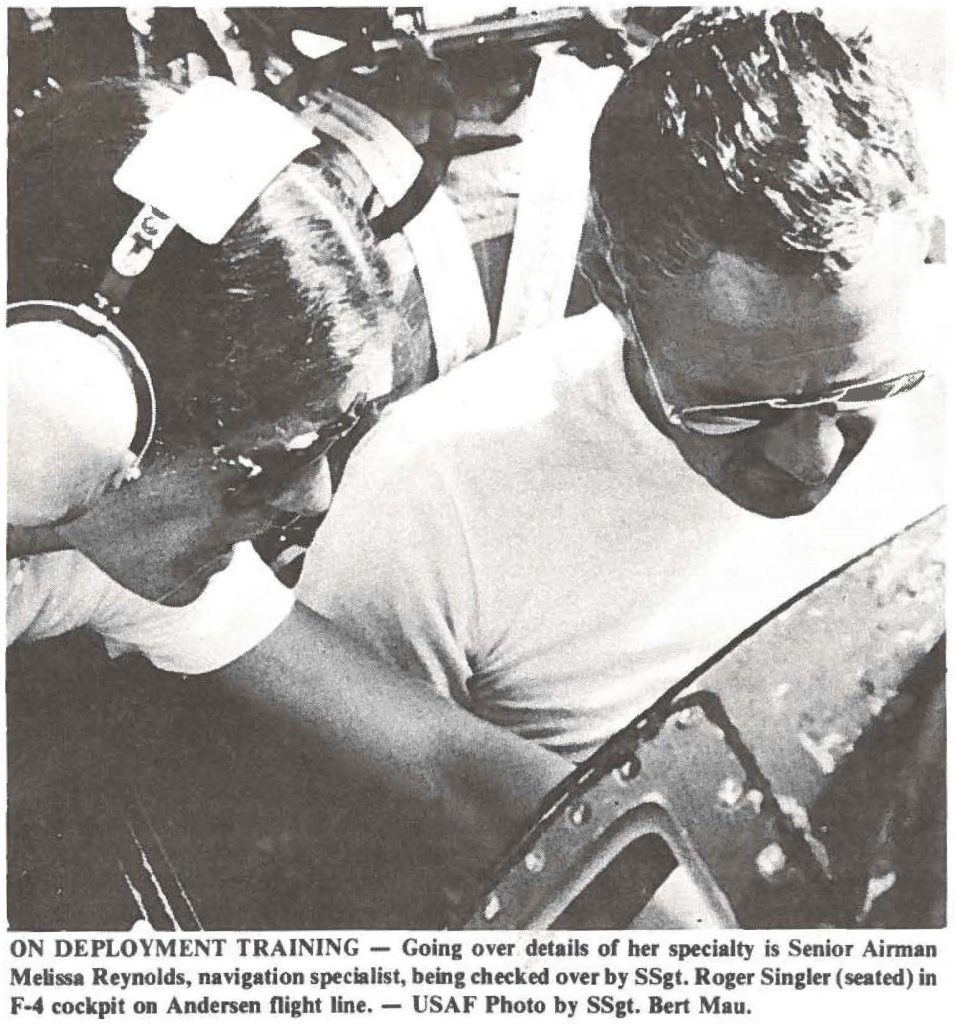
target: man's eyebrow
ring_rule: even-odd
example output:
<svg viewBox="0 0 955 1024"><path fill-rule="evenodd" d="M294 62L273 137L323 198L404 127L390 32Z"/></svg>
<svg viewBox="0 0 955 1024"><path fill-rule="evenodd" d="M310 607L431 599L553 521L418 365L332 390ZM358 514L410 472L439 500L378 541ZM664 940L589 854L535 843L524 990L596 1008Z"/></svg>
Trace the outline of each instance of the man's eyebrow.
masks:
<svg viewBox="0 0 955 1024"><path fill-rule="evenodd" d="M687 408L696 405L723 404L732 404L751 400L734 385L721 385L701 380L692 382L697 395L693 403L683 403Z"/></svg>
<svg viewBox="0 0 955 1024"><path fill-rule="evenodd" d="M724 357L727 362L746 362L747 365L756 366L771 365L783 362L799 360L809 356L819 355L841 351L851 351L859 346L848 343L802 350L769 358L755 358L734 353L732 344L728 342L728 350L724 351Z"/></svg>
<svg viewBox="0 0 955 1024"><path fill-rule="evenodd" d="M683 384L685 390L693 389L692 399L686 397L674 396L674 400L678 406L686 408L703 405L733 404L766 397L762 395L751 395L747 392L740 390L741 385L736 382L720 382L700 376L685 376Z"/></svg>

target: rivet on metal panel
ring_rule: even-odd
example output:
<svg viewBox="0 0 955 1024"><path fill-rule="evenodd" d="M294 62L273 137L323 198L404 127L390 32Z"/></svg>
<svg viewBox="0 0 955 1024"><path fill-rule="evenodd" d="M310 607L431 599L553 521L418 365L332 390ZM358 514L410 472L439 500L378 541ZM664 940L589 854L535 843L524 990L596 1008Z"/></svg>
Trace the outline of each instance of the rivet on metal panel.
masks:
<svg viewBox="0 0 955 1024"><path fill-rule="evenodd" d="M732 777L728 777L723 780L717 794L718 801L728 807L735 807L743 795L744 791L743 783L739 779Z"/></svg>
<svg viewBox="0 0 955 1024"><path fill-rule="evenodd" d="M745 797L746 801L751 804L754 810L757 814L760 812L764 798L764 794L758 789L753 788L747 791Z"/></svg>
<svg viewBox="0 0 955 1024"><path fill-rule="evenodd" d="M592 811L589 805L583 802L579 802L571 805L567 810L567 819L574 825L582 825L588 822L592 816Z"/></svg>
<svg viewBox="0 0 955 1024"><path fill-rule="evenodd" d="M677 728L682 729L688 729L699 725L705 717L704 710L699 706L696 705L682 709L673 717Z"/></svg>
<svg viewBox="0 0 955 1024"><path fill-rule="evenodd" d="M786 866L787 861L785 853L777 843L772 843L762 849L756 858L756 865L759 872L765 879L770 880L776 877Z"/></svg>
<svg viewBox="0 0 955 1024"><path fill-rule="evenodd" d="M524 863L527 870L533 873L538 873L543 870L545 863L545 858L542 852L532 850L524 857Z"/></svg>
<svg viewBox="0 0 955 1024"><path fill-rule="evenodd" d="M630 781L640 773L641 764L638 758L634 758L626 761L614 769L613 773L616 780L624 784Z"/></svg>

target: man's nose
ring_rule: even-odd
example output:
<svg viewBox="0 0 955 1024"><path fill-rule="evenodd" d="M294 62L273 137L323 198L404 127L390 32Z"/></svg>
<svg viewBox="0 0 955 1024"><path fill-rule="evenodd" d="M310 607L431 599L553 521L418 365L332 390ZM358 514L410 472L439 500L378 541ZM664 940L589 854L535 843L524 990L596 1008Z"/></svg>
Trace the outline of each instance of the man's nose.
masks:
<svg viewBox="0 0 955 1024"><path fill-rule="evenodd" d="M814 486L824 483L832 473L843 451L845 440L835 418L819 409L809 408L790 412L782 420L764 432L763 453L767 460L793 478L808 486Z"/></svg>

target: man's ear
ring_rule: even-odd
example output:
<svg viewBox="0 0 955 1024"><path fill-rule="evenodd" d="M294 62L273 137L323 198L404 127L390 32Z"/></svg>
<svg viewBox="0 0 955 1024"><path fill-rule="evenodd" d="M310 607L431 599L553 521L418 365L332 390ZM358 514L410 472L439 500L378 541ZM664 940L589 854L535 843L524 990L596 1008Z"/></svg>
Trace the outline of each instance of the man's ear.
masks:
<svg viewBox="0 0 955 1024"><path fill-rule="evenodd" d="M626 299L619 282L604 254L596 249L582 249L578 257L578 265L581 272L590 284L597 300L617 316L623 314L627 308Z"/></svg>
<svg viewBox="0 0 955 1024"><path fill-rule="evenodd" d="M308 466L289 483L269 504L282 511L312 516L324 513L329 507L332 497L332 484L327 460L322 458L318 462Z"/></svg>

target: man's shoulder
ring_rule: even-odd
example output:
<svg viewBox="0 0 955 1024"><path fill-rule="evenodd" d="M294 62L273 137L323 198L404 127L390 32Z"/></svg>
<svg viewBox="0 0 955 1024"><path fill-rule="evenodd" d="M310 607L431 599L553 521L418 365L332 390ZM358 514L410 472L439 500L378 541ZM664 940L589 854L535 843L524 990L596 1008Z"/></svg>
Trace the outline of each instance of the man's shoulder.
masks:
<svg viewBox="0 0 955 1024"><path fill-rule="evenodd" d="M614 356L619 353L622 338L611 314L601 306L528 333L475 357L390 407L374 432L382 442L388 440L405 445L445 445L455 437L473 439L493 431L498 438L533 425L575 395L583 397L587 382L613 370Z"/></svg>

